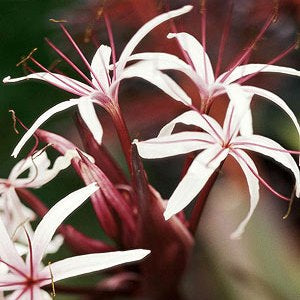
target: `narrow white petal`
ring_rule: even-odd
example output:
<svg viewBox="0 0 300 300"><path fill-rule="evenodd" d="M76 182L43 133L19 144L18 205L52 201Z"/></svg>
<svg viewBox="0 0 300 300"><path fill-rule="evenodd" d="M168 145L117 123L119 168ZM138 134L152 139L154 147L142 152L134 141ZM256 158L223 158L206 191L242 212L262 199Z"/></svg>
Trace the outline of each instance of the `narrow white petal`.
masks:
<svg viewBox="0 0 300 300"><path fill-rule="evenodd" d="M196 157L189 168L186 174L180 182L168 202L167 207L164 213L164 216L167 221L171 217L179 212L183 209L194 199L204 186L210 177L219 166L221 162L225 159L228 154L228 150L226 149L222 150L221 145L215 145L205 150Z"/></svg>
<svg viewBox="0 0 300 300"><path fill-rule="evenodd" d="M7 263L11 265L17 269L23 272L25 271L25 263L17 252L17 251L12 242L4 225L1 219L0 220L0 258Z"/></svg>
<svg viewBox="0 0 300 300"><path fill-rule="evenodd" d="M81 100L80 99L70 99L69 101L65 101L58 104L48 110L41 115L34 123L31 127L23 136L13 151L12 156L16 158L22 148L25 144L39 127L47 120L52 116L57 113L67 109L73 106L78 105Z"/></svg>
<svg viewBox="0 0 300 300"><path fill-rule="evenodd" d="M79 111L82 118L85 123L93 135L98 144L101 144L102 142L103 133L103 129L101 124L96 113L93 102L88 101L81 101L78 105Z"/></svg>
<svg viewBox="0 0 300 300"><path fill-rule="evenodd" d="M213 84L215 80L214 79L214 74L210 60L208 56L204 50L200 42L191 35L182 31L181 33L172 33L168 34L167 38L176 38L180 44L183 49L185 50L192 62L196 72L205 81L209 84Z"/></svg>
<svg viewBox="0 0 300 300"><path fill-rule="evenodd" d="M300 76L300 71L297 70L292 68L279 66L263 64L248 64L236 67L224 82L224 84L229 84L245 76L259 72L263 72L280 73L295 76ZM225 72L218 77L216 81L219 82L226 76L227 72Z"/></svg>
<svg viewBox="0 0 300 300"><path fill-rule="evenodd" d="M292 171L296 181L296 196L299 197L300 195L300 178L299 169L295 161L292 156L288 153L283 151L285 150L281 145L274 141L270 139L263 136L257 135L250 136L242 136L236 137L233 142L234 147L237 148L245 149L257 152L270 157L276 161L283 165ZM281 151L273 150L275 149L283 150Z"/></svg>
<svg viewBox="0 0 300 300"><path fill-rule="evenodd" d="M118 75L122 69L123 71L123 69L127 62L128 57L131 55L135 48L139 43L149 32L162 23L172 18L179 16L188 12L193 8L191 5L187 5L183 7L182 8L164 13L152 19L142 26L134 35L127 44L124 49L120 57L118 66L117 67L117 73Z"/></svg>
<svg viewBox="0 0 300 300"><path fill-rule="evenodd" d="M253 133L253 125L252 114L251 109L248 109L248 110L245 114L243 118L241 119L239 128L240 132L241 135L245 136L252 135Z"/></svg>
<svg viewBox="0 0 300 300"><path fill-rule="evenodd" d="M248 185L250 196L250 208L248 213L244 220L240 223L238 227L231 235L231 239L239 239L245 230L245 228L247 225L258 203L259 197L259 182L255 175L252 173L247 165L248 165L257 173L258 173L256 167L254 163L251 159L245 152L240 150L236 150L238 153L238 155L232 152L229 153L236 159L243 171L246 177ZM242 157L243 159L240 158Z"/></svg>
<svg viewBox="0 0 300 300"><path fill-rule="evenodd" d="M176 100L188 105L192 104L192 100L184 91L175 81L165 74L154 68L152 62L139 62L135 64L124 69L120 77L114 83L111 87L112 91L113 89L118 86L118 82L126 78L138 77L143 79L153 84L159 88L171 97Z"/></svg>
<svg viewBox="0 0 300 300"><path fill-rule="evenodd" d="M101 45L97 50L92 60L91 67L98 80L105 91L108 91L110 83L109 80L109 65L111 56L111 52L112 52L110 47L105 45ZM94 85L100 89L100 87L96 79L95 79L93 74L91 72L92 81Z"/></svg>
<svg viewBox="0 0 300 300"><path fill-rule="evenodd" d="M251 86L243 86L243 89L250 92L254 94L256 94L267 99L271 101L277 105L286 112L291 119L295 126L297 130L299 138L299 143L300 141L300 127L297 118L293 112L284 101L284 100L275 94L269 91L264 89Z"/></svg>
<svg viewBox="0 0 300 300"><path fill-rule="evenodd" d="M215 141L209 134L200 132L182 132L166 136L163 136L139 142L134 142L137 146L139 154L141 157L150 159L155 158L160 158L183 154L194 151L204 149L211 145L215 143Z"/></svg>
<svg viewBox="0 0 300 300"><path fill-rule="evenodd" d="M147 256L150 252L149 250L139 249L134 250L121 251L102 253L90 254L72 257L51 264L50 266L53 277L54 282L67 278L77 276L83 274L102 270L110 268L122 264L140 260ZM41 276L49 275L50 271L48 266L43 269ZM43 285L50 284L46 281Z"/></svg>
<svg viewBox="0 0 300 300"><path fill-rule="evenodd" d="M46 72L39 72L37 73L29 74L29 75L22 77L16 78L12 78L9 76L3 79L4 84L5 83L10 83L17 82L30 79L35 79L45 81L60 88L77 95L85 95L94 90L93 88L81 82L63 75L55 73L50 74Z"/></svg>
<svg viewBox="0 0 300 300"><path fill-rule="evenodd" d="M175 127L177 123L182 123L186 125L194 125L202 129L207 132L213 137L217 140L219 140L223 135L223 130L216 120L215 120L209 116L204 114L200 114L199 112L195 111L189 111L182 114L165 125L160 131L158 137L169 135L171 134Z"/></svg>
<svg viewBox="0 0 300 300"><path fill-rule="evenodd" d="M98 190L98 186L93 183L70 194L65 197L54 205L43 218L37 227L34 234L32 242L33 262L34 266L37 266L40 262L55 232L59 225L93 193ZM27 263L29 263L29 255L27 258Z"/></svg>

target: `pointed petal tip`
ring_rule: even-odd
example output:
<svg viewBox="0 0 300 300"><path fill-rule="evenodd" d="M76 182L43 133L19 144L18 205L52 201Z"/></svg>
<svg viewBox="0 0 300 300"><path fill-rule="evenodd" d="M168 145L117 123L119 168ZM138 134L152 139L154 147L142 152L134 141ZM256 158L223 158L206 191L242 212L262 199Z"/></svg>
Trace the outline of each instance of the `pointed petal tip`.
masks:
<svg viewBox="0 0 300 300"><path fill-rule="evenodd" d="M7 77L3 78L3 83L7 83L10 82L11 76L5 76Z"/></svg>
<svg viewBox="0 0 300 300"><path fill-rule="evenodd" d="M164 215L165 220L167 221L174 215L172 213L167 210L166 210L163 215Z"/></svg>
<svg viewBox="0 0 300 300"><path fill-rule="evenodd" d="M193 5L186 5L181 8L181 9L187 12L191 11L193 9Z"/></svg>
<svg viewBox="0 0 300 300"><path fill-rule="evenodd" d="M230 235L230 239L233 240L240 240L242 237L242 233L244 232L234 232Z"/></svg>
<svg viewBox="0 0 300 300"><path fill-rule="evenodd" d="M132 145L137 145L139 143L138 139L134 139L132 142Z"/></svg>

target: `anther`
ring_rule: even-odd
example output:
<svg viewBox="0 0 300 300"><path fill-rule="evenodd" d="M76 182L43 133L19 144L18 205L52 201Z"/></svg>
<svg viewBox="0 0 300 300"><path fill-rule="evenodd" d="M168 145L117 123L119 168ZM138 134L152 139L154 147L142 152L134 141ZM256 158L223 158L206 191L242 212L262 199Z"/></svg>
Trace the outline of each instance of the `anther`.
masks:
<svg viewBox="0 0 300 300"><path fill-rule="evenodd" d="M49 260L48 265L50 272L51 280L51 284L52 289L51 296L53 300L56 296L56 294L54 282L54 278L51 268L51 263Z"/></svg>
<svg viewBox="0 0 300 300"><path fill-rule="evenodd" d="M200 14L201 14L205 13L206 9L206 0L200 0Z"/></svg>
<svg viewBox="0 0 300 300"><path fill-rule="evenodd" d="M67 23L68 21L64 19L59 19L59 20L51 18L50 17L49 21L55 23Z"/></svg>
<svg viewBox="0 0 300 300"><path fill-rule="evenodd" d="M9 111L12 115L13 123L13 127L16 134L19 134L19 132L16 127L17 120L16 115L14 110L9 110Z"/></svg>
<svg viewBox="0 0 300 300"><path fill-rule="evenodd" d="M286 219L287 219L291 212L292 207L294 200L296 191L296 187L295 186L289 202L288 208L286 214L281 218L285 220Z"/></svg>
<svg viewBox="0 0 300 300"><path fill-rule="evenodd" d="M30 59L34 52L36 52L38 48L34 48L26 57L22 58L22 60L15 65L18 67L22 64L24 63L29 59Z"/></svg>

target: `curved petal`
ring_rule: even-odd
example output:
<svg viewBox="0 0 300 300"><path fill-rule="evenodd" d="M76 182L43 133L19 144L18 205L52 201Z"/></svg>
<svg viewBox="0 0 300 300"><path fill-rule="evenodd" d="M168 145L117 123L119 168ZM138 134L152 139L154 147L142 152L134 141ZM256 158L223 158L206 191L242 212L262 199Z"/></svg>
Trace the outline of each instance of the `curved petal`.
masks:
<svg viewBox="0 0 300 300"><path fill-rule="evenodd" d="M43 218L37 227L34 234L32 242L33 264L34 266L38 266L56 230L60 224L92 194L97 190L98 190L98 186L95 184L91 184L87 186L76 191L71 193L55 204L48 212ZM29 254L27 257L27 263L29 263Z"/></svg>
<svg viewBox="0 0 300 300"><path fill-rule="evenodd" d="M189 111L182 114L168 123L160 130L158 137L170 135L178 123L182 123L186 125L194 125L202 129L207 132L218 141L222 140L223 134L223 130L216 120L215 120L209 116L204 114L200 114L199 112L195 111Z"/></svg>
<svg viewBox="0 0 300 300"><path fill-rule="evenodd" d="M151 83L159 88L167 94L174 99L183 103L184 104L189 106L192 102L191 98L187 95L184 91L175 81L165 74L154 68L151 62L142 61L135 64L124 69L122 73L114 83L111 88L113 94L114 90L118 85L120 81L126 78L138 77L143 79Z"/></svg>
<svg viewBox="0 0 300 300"><path fill-rule="evenodd" d="M85 123L91 132L98 144L102 144L103 133L103 129L95 110L94 105L91 101L81 101L78 105L79 111L82 118Z"/></svg>
<svg viewBox="0 0 300 300"><path fill-rule="evenodd" d="M194 36L184 32L179 33L169 33L167 37L169 38L176 38L180 44L183 49L185 50L192 62L194 67L197 74L203 78L203 80L209 84L213 84L215 80L213 71L211 63L209 58L202 46Z"/></svg>
<svg viewBox="0 0 300 300"><path fill-rule="evenodd" d="M186 174L180 182L168 202L167 207L164 213L165 220L167 220L179 212L183 209L194 199L204 186L210 177L219 166L222 161L227 157L228 153L228 149L224 149L219 145L215 145L208 148L198 155L194 160L188 170Z"/></svg>
<svg viewBox="0 0 300 300"><path fill-rule="evenodd" d="M30 128L23 136L19 142L14 149L12 154L10 155L16 158L22 148L29 139L40 126L48 119L55 114L62 111L67 109L80 103L81 99L80 98L78 99L71 99L67 101L62 102L54 106L42 114L34 123Z"/></svg>
<svg viewBox="0 0 300 300"><path fill-rule="evenodd" d="M110 84L109 69L109 65L112 51L110 47L105 45L101 45L97 50L92 60L91 64L91 68L96 76L97 76L98 81L96 80L95 79L93 74L91 72L92 81L94 85L100 89L102 88L107 92L109 88ZM101 87L99 86L98 82L102 83L101 84Z"/></svg>
<svg viewBox="0 0 300 300"><path fill-rule="evenodd" d="M292 171L294 175L296 182L296 195L299 199L300 193L300 176L298 167L295 161L291 155L285 151L285 150L281 145L274 141L270 139L263 136L257 135L250 136L240 136L235 138L232 145L236 148L245 149L257 152L272 158Z"/></svg>
<svg viewBox="0 0 300 300"><path fill-rule="evenodd" d="M297 70L292 68L279 66L263 64L248 64L240 66L239 66L235 68L232 72L226 79L223 84L229 84L245 76L256 73L264 72L281 73L289 75L298 76L300 76L300 71ZM229 72L225 72L218 77L216 81L221 82L223 77L224 78L227 74Z"/></svg>
<svg viewBox="0 0 300 300"><path fill-rule="evenodd" d="M135 48L138 44L149 32L162 23L172 18L179 16L188 12L194 7L190 5L186 5L179 9L167 12L160 15L152 19L143 25L134 35L127 44L124 49L120 57L119 62L117 68L117 76L118 78L119 74L123 69L127 62L128 57L131 55Z"/></svg>
<svg viewBox="0 0 300 300"><path fill-rule="evenodd" d="M63 279L101 270L110 268L122 264L140 260L146 256L151 252L148 250L139 249L135 250L121 251L102 253L90 254L77 256L69 258L53 263L49 266L45 267L41 272L40 277L49 277L50 269L53 275L53 281L55 282ZM48 284L52 281L44 281L43 286Z"/></svg>
<svg viewBox="0 0 300 300"><path fill-rule="evenodd" d="M233 156L239 164L245 174L248 185L250 196L250 208L248 213L244 220L240 223L238 227L230 236L231 239L239 239L244 232L247 225L258 203L259 197L259 181L253 173L249 170L248 164L257 174L258 172L254 163L250 157L243 151L235 150L235 152L228 153Z"/></svg>
<svg viewBox="0 0 300 300"><path fill-rule="evenodd" d="M18 289L22 289L24 287L24 283L23 285L25 279L17 275L11 274L1 274L0 277L0 291L10 291Z"/></svg>
<svg viewBox="0 0 300 300"><path fill-rule="evenodd" d="M89 93L94 91L95 90L91 87L81 82L63 75L55 73L39 72L37 73L29 74L29 75L22 77L16 78L12 78L9 76L5 77L3 80L4 83L12 83L30 79L35 79L45 81L57 87L67 91L76 95L80 95L81 96L89 94Z"/></svg>
<svg viewBox="0 0 300 300"><path fill-rule="evenodd" d="M160 158L178 155L183 154L194 151L204 149L210 146L216 142L209 134L200 132L179 132L181 133L171 134L173 135L163 136L139 142L135 141L134 142L137 146L140 157L151 159L152 158Z"/></svg>
<svg viewBox="0 0 300 300"><path fill-rule="evenodd" d="M18 253L10 238L4 225L0 217L0 258L6 263L12 266L13 268L14 269L10 268L11 271L16 274L20 274L16 271L13 270L16 269L24 273L25 271L25 264L24 262Z"/></svg>
<svg viewBox="0 0 300 300"><path fill-rule="evenodd" d="M243 86L243 89L250 92L254 94L256 94L267 99L271 101L277 105L286 112L291 119L295 126L297 130L299 137L299 143L300 141L300 127L297 118L293 112L284 101L284 100L275 94L267 90L261 88L250 86Z"/></svg>
<svg viewBox="0 0 300 300"><path fill-rule="evenodd" d="M239 129L241 135L244 136L252 135L253 133L253 125L252 114L251 109L248 109L248 110L245 114L243 118L241 119Z"/></svg>

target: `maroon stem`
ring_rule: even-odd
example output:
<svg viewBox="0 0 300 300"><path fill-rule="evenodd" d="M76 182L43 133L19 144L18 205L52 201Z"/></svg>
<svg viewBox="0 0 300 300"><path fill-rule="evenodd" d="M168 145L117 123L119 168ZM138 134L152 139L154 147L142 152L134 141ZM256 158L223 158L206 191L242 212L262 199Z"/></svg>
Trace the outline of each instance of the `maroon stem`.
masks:
<svg viewBox="0 0 300 300"><path fill-rule="evenodd" d="M117 103L114 102L113 104L108 107L107 108L107 109L111 116L115 127L122 147L126 160L129 169L131 172L131 139L125 121L121 112L120 108Z"/></svg>
<svg viewBox="0 0 300 300"><path fill-rule="evenodd" d="M216 181L223 164L222 162L220 166L214 173L213 173L201 191L196 201L194 208L193 208L189 222L189 230L194 236L195 234L202 215L205 205L206 202L210 192Z"/></svg>

